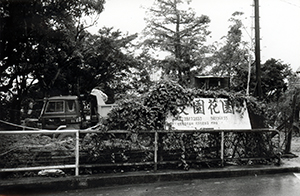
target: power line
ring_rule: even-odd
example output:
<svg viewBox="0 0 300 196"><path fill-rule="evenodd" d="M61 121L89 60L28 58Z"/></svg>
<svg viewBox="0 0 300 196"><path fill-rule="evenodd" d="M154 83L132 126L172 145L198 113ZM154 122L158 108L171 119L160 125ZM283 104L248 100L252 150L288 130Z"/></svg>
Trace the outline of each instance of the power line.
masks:
<svg viewBox="0 0 300 196"><path fill-rule="evenodd" d="M279 0L290 5L300 8L300 6L285 0Z"/></svg>

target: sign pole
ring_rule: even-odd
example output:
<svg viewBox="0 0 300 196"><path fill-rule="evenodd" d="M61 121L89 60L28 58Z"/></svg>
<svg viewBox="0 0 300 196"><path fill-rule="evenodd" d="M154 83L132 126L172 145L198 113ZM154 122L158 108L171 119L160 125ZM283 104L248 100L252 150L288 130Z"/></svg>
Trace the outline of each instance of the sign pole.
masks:
<svg viewBox="0 0 300 196"><path fill-rule="evenodd" d="M158 170L157 169L157 160L158 154L157 156L158 152L158 133L159 132L155 131L154 140L154 171Z"/></svg>
<svg viewBox="0 0 300 196"><path fill-rule="evenodd" d="M224 131L221 131L221 156L220 154L221 158L221 164L223 168L224 165Z"/></svg>
<svg viewBox="0 0 300 196"><path fill-rule="evenodd" d="M76 133L76 137L75 152L75 176L78 176L79 174L79 130L77 130Z"/></svg>

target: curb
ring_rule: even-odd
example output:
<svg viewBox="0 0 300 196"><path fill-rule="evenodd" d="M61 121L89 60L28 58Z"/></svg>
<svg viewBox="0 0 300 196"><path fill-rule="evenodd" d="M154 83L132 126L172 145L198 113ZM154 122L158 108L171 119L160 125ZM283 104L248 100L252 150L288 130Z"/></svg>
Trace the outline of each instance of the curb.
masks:
<svg viewBox="0 0 300 196"><path fill-rule="evenodd" d="M296 166L282 167L269 166L271 167L259 167L231 168L209 169L201 170L179 171L174 171L140 172L131 172L112 174L81 176L73 176L54 178L49 177L45 178L44 177L28 178L16 180L5 180L0 182L0 194L7 193L11 194L20 193L33 193L51 191L51 192L58 191L62 191L79 189L100 187L118 185L132 184L149 183L168 181L190 180L195 179L222 178L257 175L276 174L294 172L300 172L300 167Z"/></svg>

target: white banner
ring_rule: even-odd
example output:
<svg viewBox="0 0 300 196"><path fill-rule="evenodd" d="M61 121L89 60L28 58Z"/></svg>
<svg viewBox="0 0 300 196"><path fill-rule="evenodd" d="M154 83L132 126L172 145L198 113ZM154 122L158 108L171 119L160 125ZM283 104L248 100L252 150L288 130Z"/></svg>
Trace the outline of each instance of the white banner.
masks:
<svg viewBox="0 0 300 196"><path fill-rule="evenodd" d="M175 117L171 115L168 116L166 121L176 130L190 130L213 129L251 129L251 125L247 108L245 103L243 108L235 108L231 105L227 99L217 98L197 98L193 100L192 106L179 106L179 114Z"/></svg>

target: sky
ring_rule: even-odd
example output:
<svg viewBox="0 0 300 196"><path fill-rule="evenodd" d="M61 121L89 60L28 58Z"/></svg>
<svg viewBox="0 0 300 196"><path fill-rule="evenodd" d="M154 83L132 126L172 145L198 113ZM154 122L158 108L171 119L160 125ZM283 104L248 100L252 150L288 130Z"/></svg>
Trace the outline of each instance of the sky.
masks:
<svg viewBox="0 0 300 196"><path fill-rule="evenodd" d="M261 49L261 63L264 64L269 59L273 58L291 66L294 72L300 67L300 0L259 0L260 25ZM250 42L251 36L254 41L254 27L254 4L253 0L194 0L190 3L190 7L194 9L198 16L207 15L211 20L209 27L211 34L208 42L220 41L221 37L226 36L231 23L228 21L234 12L239 11L244 13L243 20L244 27L243 34L243 40ZM134 34L135 33L141 33L145 26L146 9L153 5L154 0L106 0L104 10L101 14L96 26L90 29L91 32L97 32L98 29L104 26L117 28L124 33Z"/></svg>

